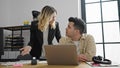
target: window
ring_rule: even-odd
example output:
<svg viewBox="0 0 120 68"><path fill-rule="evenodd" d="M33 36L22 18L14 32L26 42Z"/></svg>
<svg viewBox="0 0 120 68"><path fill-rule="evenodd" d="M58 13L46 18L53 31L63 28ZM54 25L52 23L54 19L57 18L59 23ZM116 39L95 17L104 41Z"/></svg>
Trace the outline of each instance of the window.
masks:
<svg viewBox="0 0 120 68"><path fill-rule="evenodd" d="M120 7L118 7L119 5L119 0L81 0L82 15L82 19L85 20L86 24L86 29L87 27L86 31L88 34L92 34L94 36L96 44L97 50L97 54L95 55L100 55L106 57L104 58L108 58L111 59L111 57L113 54L114 53L118 52L120 48L120 30L119 15L120 17L119 13L119 9ZM114 57L113 59L112 57L112 60L116 60L116 57ZM120 55L115 54L117 55L115 56L118 56L117 59Z"/></svg>

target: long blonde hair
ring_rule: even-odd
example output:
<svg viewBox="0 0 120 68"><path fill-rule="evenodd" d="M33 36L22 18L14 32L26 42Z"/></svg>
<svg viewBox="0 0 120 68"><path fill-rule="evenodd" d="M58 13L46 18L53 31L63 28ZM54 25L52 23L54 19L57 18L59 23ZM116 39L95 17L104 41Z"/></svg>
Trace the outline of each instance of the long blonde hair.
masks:
<svg viewBox="0 0 120 68"><path fill-rule="evenodd" d="M38 22L39 20L38 25L38 29L42 31L42 32L46 30L48 28L50 19L52 14L55 12L57 13L57 12L53 7L49 6L45 6L45 8L44 6L39 16L38 17Z"/></svg>

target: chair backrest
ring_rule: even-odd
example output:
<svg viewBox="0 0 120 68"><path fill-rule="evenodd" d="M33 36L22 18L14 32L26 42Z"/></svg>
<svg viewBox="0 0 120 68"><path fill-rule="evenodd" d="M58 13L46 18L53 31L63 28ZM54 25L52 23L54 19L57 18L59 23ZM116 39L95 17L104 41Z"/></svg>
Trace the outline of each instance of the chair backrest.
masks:
<svg viewBox="0 0 120 68"><path fill-rule="evenodd" d="M37 18L37 16L41 13L39 11L33 10L32 12L33 18Z"/></svg>

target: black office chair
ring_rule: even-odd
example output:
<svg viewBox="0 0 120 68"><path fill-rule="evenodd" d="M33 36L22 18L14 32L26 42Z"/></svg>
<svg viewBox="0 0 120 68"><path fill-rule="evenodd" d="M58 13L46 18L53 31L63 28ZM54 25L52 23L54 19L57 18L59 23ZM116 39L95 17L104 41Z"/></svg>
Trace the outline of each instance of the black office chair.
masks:
<svg viewBox="0 0 120 68"><path fill-rule="evenodd" d="M36 18L37 18L37 16L41 13L39 11L33 10L32 13L33 19Z"/></svg>

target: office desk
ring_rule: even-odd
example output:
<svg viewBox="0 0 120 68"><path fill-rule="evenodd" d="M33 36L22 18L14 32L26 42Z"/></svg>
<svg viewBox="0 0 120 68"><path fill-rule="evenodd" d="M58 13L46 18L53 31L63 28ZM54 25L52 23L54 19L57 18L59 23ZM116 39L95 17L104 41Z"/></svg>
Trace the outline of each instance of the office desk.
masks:
<svg viewBox="0 0 120 68"><path fill-rule="evenodd" d="M38 63L37 65L25 64L21 67L17 67L9 66L4 66L0 65L0 68L92 68L90 66L85 63L81 63L78 65L49 65L46 63Z"/></svg>
<svg viewBox="0 0 120 68"><path fill-rule="evenodd" d="M7 66L0 65L0 68L120 68L120 67L92 67L87 64L83 62L78 65L49 65L46 63L39 63L36 65L31 65L30 63L28 64L23 64L23 66L21 67L17 67L9 66L5 65Z"/></svg>

